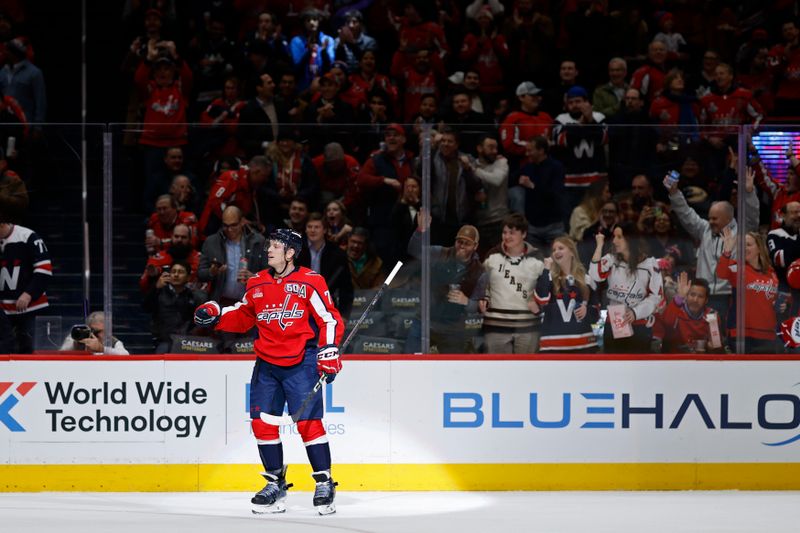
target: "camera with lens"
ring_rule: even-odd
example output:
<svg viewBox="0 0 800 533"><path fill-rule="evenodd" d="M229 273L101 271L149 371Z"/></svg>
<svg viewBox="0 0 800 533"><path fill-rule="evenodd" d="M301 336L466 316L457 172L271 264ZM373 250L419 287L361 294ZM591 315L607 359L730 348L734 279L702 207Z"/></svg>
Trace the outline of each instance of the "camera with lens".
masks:
<svg viewBox="0 0 800 533"><path fill-rule="evenodd" d="M87 339L92 336L91 328L87 325L83 324L79 324L73 326L70 333L71 337L74 341L79 341Z"/></svg>

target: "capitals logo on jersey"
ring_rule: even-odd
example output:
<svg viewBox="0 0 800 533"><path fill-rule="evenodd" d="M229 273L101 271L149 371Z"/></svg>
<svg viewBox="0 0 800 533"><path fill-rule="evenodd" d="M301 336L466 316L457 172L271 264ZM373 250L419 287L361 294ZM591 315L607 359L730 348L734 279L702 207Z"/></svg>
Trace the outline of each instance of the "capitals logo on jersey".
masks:
<svg viewBox="0 0 800 533"><path fill-rule="evenodd" d="M285 331L288 327L292 326L294 319L301 319L304 315L304 311L300 309L298 303L295 301L290 309L289 306L291 295L287 294L284 302L280 304L276 304L274 310L269 307L265 310L257 314L257 320L266 322L268 324L276 320L281 329Z"/></svg>

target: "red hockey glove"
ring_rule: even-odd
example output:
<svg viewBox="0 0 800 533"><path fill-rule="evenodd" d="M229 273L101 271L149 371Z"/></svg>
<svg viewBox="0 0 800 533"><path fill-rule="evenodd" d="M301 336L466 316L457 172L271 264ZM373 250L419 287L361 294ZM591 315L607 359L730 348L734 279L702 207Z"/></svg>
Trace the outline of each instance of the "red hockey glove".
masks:
<svg viewBox="0 0 800 533"><path fill-rule="evenodd" d="M221 313L220 305L214 301L209 301L197 307L194 314L194 321L198 326L207 327L215 325L219 320Z"/></svg>
<svg viewBox="0 0 800 533"><path fill-rule="evenodd" d="M785 320L781 324L781 333L782 339L786 347L793 348L800 346L800 317L796 317Z"/></svg>
<svg viewBox="0 0 800 533"><path fill-rule="evenodd" d="M317 367L320 373L324 373L328 375L327 382L330 383L335 379L336 374L341 371L342 366L339 354L338 346L331 344L320 347L317 357L318 358Z"/></svg>

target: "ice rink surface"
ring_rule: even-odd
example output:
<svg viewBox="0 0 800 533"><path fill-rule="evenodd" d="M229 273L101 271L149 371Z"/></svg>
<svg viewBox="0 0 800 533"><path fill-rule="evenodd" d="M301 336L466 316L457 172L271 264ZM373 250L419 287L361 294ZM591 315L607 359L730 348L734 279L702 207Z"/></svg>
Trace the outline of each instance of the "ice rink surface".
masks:
<svg viewBox="0 0 800 533"><path fill-rule="evenodd" d="M252 516L249 506L249 493L0 493L0 531L10 533L82 533L90 531L122 533L189 532L193 533L220 532L304 533L311 532L407 533L426 532L491 533L520 532L586 533L593 532L625 533L660 532L771 533L800 531L800 492L383 492L340 492L337 496L337 514L321 517L311 507L311 492L289 492L286 513L266 516Z"/></svg>

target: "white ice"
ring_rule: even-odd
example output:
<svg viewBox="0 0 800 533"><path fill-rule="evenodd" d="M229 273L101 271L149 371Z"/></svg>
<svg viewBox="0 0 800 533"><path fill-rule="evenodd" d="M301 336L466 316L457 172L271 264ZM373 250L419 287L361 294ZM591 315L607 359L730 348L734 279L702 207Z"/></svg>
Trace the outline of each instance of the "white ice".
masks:
<svg viewBox="0 0 800 533"><path fill-rule="evenodd" d="M800 531L800 492L383 492L340 492L337 496L337 514L319 517L311 507L311 493L290 491L285 514L254 517L249 508L249 493L0 493L0 531L7 533L61 533L105 531L117 533L190 533L221 532L299 533L314 532L405 533L428 532L485 533L525 532L590 533L656 533L661 532L776 533Z"/></svg>

